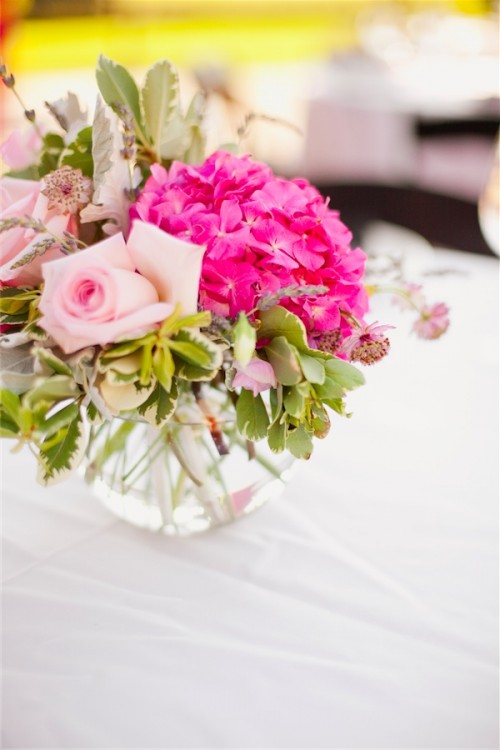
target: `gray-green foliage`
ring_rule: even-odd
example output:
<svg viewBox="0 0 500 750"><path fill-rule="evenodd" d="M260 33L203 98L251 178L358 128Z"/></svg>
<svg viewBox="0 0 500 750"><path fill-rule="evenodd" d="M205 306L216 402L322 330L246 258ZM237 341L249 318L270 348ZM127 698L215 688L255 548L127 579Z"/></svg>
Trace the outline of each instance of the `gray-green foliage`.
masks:
<svg viewBox="0 0 500 750"><path fill-rule="evenodd" d="M130 73L121 65L101 54L97 68L97 83L104 101L113 108L123 107L132 114L134 128L139 147L138 157L142 160L168 163L174 159L178 159L188 163L198 163L203 160L205 153L205 138L203 130L204 106L204 97L200 92L196 93L185 114L182 108L179 92L179 77L175 66L169 61L165 59L156 63L146 72L144 85L139 88Z"/></svg>

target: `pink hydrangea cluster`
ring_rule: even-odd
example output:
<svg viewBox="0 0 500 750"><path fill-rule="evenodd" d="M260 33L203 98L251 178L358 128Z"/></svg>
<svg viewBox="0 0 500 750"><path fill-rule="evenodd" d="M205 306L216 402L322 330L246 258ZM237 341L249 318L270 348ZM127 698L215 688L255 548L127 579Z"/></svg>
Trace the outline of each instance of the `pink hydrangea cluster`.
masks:
<svg viewBox="0 0 500 750"><path fill-rule="evenodd" d="M240 157L220 149L197 167L174 162L169 171L157 164L151 166L151 174L131 211L131 218L153 223L166 232L193 243L206 246L200 286L200 305L218 315L235 318L239 311L251 312L263 296L276 293L287 287L324 286L327 292L281 299L280 303L298 316L313 339L331 331L339 331L339 340L351 333L349 314L362 321L367 308L367 297L362 281L366 257L362 250L350 248L351 233L317 190L304 179L288 180L275 176L269 167L246 156Z"/></svg>

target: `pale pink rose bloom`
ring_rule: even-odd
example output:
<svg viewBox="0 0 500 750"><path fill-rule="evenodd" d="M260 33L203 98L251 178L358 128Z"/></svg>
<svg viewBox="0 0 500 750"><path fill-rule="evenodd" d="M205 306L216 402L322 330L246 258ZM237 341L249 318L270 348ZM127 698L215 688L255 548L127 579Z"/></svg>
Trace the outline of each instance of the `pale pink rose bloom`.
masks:
<svg viewBox="0 0 500 750"><path fill-rule="evenodd" d="M172 313L176 304L180 305L182 314L196 313L199 281L204 248L175 238L150 224L135 222L127 242L119 233L83 251L43 265L42 271L45 283L39 306L42 316L39 323L67 354L87 346L107 344L139 335L153 328Z"/></svg>
<svg viewBox="0 0 500 750"><path fill-rule="evenodd" d="M19 286L37 286L41 281L41 263L60 257L62 254L57 244L53 246L41 256L34 255L33 259L24 265L18 265L23 259L33 253L34 247L37 243L51 236L46 233L36 233L32 230L19 227L13 227L3 233L0 239L0 283ZM49 211L47 198L40 193L41 182L5 177L0 180L0 219L16 218L30 216L42 222L51 233L60 236L69 228L72 217L68 215L57 214L56 211Z"/></svg>
<svg viewBox="0 0 500 750"><path fill-rule="evenodd" d="M256 397L261 392L277 386L276 376L270 363L255 356L246 366L242 366L235 362L234 365L236 372L233 379L232 387L241 387L247 390L251 390Z"/></svg>
<svg viewBox="0 0 500 750"><path fill-rule="evenodd" d="M42 146L42 140L34 127L30 127L23 130L15 129L5 141L0 146L0 154L4 162L13 170L22 170L27 168L36 162Z"/></svg>
<svg viewBox="0 0 500 750"><path fill-rule="evenodd" d="M449 326L449 309L445 303L438 303L431 306L426 304L420 311L420 316L413 325L413 329L419 337L430 340L439 338L445 332Z"/></svg>

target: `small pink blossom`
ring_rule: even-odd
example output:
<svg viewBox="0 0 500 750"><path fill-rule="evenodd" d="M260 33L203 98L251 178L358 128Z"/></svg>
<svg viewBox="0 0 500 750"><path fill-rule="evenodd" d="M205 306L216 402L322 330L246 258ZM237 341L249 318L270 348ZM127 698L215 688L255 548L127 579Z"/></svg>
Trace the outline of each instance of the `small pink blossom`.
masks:
<svg viewBox="0 0 500 750"><path fill-rule="evenodd" d="M345 339L338 351L341 354L345 354L350 361L359 362L363 364L369 365L373 364L383 358L388 353L390 346L389 339L384 335L386 330L393 328L393 326L379 325L375 323L356 329L352 335Z"/></svg>
<svg viewBox="0 0 500 750"><path fill-rule="evenodd" d="M243 367L235 361L234 366L236 373L233 379L233 387L240 387L253 392L254 397L263 391L277 387L277 383L275 374L271 364L257 357L253 357L247 365Z"/></svg>
<svg viewBox="0 0 500 750"><path fill-rule="evenodd" d="M424 305L420 311L420 316L414 324L413 329L420 338L431 340L439 338L447 329L449 325L449 308L443 302L432 305Z"/></svg>
<svg viewBox="0 0 500 750"><path fill-rule="evenodd" d="M92 193L92 180L82 174L81 168L75 169L66 165L46 175L41 182L43 186L41 192L48 200L48 209L53 210L58 214L75 214L84 206L91 201Z"/></svg>
<svg viewBox="0 0 500 750"><path fill-rule="evenodd" d="M319 335L316 339L311 342L314 347L329 354L336 354L342 341L342 334L340 328L333 329Z"/></svg>
<svg viewBox="0 0 500 750"><path fill-rule="evenodd" d="M28 168L37 161L42 145L42 141L36 129L32 126L23 130L15 129L7 139L0 145L0 154L5 163L13 170L22 170Z"/></svg>

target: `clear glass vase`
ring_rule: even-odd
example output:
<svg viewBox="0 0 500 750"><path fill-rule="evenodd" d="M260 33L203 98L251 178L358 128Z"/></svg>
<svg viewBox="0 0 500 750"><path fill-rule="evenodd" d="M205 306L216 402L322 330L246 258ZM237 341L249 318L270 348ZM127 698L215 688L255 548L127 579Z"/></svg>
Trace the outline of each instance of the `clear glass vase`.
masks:
<svg viewBox="0 0 500 750"><path fill-rule="evenodd" d="M85 477L106 507L117 516L135 525L171 535L186 535L204 531L233 521L251 512L270 499L280 494L289 478L294 459L287 453L273 454L265 442L253 444L241 438L233 421L215 421L203 417L197 422L177 421L175 417L159 429L141 421L116 418L94 428L85 465Z"/></svg>

